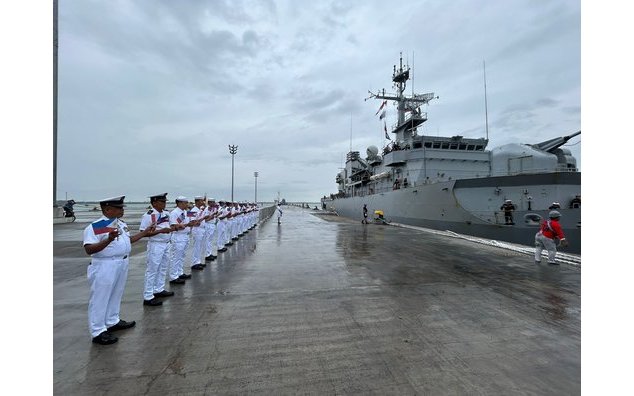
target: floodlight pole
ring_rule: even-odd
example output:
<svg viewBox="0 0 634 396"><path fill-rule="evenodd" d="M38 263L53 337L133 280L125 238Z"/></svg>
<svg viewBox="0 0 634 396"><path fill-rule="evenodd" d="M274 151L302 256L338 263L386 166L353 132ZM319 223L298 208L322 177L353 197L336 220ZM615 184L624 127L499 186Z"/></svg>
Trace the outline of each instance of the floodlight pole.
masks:
<svg viewBox="0 0 634 396"><path fill-rule="evenodd" d="M237 152L238 146L236 145L229 145L229 151L232 157L232 169L231 190L231 201L234 202L234 156Z"/></svg>
<svg viewBox="0 0 634 396"><path fill-rule="evenodd" d="M254 172L255 184L255 203L257 207L257 185L258 171Z"/></svg>

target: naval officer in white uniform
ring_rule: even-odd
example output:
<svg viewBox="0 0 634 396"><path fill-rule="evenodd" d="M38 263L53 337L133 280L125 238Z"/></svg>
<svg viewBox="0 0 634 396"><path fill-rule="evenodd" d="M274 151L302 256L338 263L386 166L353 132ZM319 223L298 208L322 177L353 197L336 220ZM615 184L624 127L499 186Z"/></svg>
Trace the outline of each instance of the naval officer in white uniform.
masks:
<svg viewBox="0 0 634 396"><path fill-rule="evenodd" d="M142 216L139 231L143 231L150 227L154 226L155 230L149 233L149 238L147 246L147 267L145 275L143 298L143 305L152 306L160 306L163 302L156 297L165 297L174 296L173 292L165 290L165 279L170 258L170 232L172 231L169 222L169 212L165 210L167 198L167 193L155 195L150 197L150 201L152 208Z"/></svg>
<svg viewBox="0 0 634 396"><path fill-rule="evenodd" d="M216 251L217 229L216 224L217 220L216 217L218 209L214 198L210 198L208 201L208 216L206 219L205 248L205 261L214 261L217 257L217 251L215 256L213 253Z"/></svg>
<svg viewBox="0 0 634 396"><path fill-rule="evenodd" d="M170 212L169 218L169 222L172 229L171 236L171 259L169 272L170 284L184 284L186 279L192 278L190 274L184 274L183 268L187 247L189 243L189 237L191 230L189 223L190 219L187 215L187 211L188 199L183 196L178 196L175 201L177 207Z"/></svg>
<svg viewBox="0 0 634 396"><path fill-rule="evenodd" d="M100 205L103 215L84 229L83 238L83 245L87 254L91 255L91 262L87 270L87 275L90 287L90 296L88 308L88 321L93 343L104 345L112 344L118 341L117 337L112 334L113 331L125 329L135 326L135 321L128 322L120 319L120 305L128 272L128 256L131 251L131 244L155 230L151 227L131 237L126 222L120 220L124 213L124 196L100 200Z"/></svg>
<svg viewBox="0 0 634 396"><path fill-rule="evenodd" d="M206 230L206 222L205 218L207 211L205 207L205 200L203 196L194 196L195 205L191 210L194 220L198 223L192 229L193 249L192 247L191 268L194 269L203 269L202 260L204 249Z"/></svg>

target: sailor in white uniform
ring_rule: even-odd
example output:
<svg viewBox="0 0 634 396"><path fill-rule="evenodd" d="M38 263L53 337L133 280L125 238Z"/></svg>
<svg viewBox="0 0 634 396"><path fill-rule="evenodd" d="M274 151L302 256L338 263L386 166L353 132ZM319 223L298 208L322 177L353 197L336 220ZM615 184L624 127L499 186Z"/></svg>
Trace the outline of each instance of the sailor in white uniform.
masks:
<svg viewBox="0 0 634 396"><path fill-rule="evenodd" d="M204 267L202 263L202 256L204 251L205 235L206 231L205 226L206 222L204 218L206 215L205 201L203 196L194 196L195 205L190 212L194 214L192 216L198 225L194 225L192 229L193 249L192 247L191 269L203 269Z"/></svg>
<svg viewBox="0 0 634 396"><path fill-rule="evenodd" d="M281 224L281 218L283 213L281 208L278 202L276 205L276 209L278 225Z"/></svg>
<svg viewBox="0 0 634 396"><path fill-rule="evenodd" d="M91 262L87 270L87 276L90 287L90 297L88 307L88 316L89 328L93 343L104 345L116 343L118 339L112 332L133 327L137 323L133 321L128 322L120 319L120 305L128 272L128 257L131 251L131 245L154 230L151 226L143 232L131 236L126 223L119 219L124 215L124 196L100 200L100 205L103 215L84 229L83 238L84 251L91 256Z"/></svg>
<svg viewBox="0 0 634 396"><path fill-rule="evenodd" d="M183 267L191 229L189 225L190 219L187 215L187 211L188 199L183 196L178 196L175 201L177 207L170 212L169 218L169 222L172 229L171 236L171 259L169 272L170 284L184 284L186 279L192 278L190 274L184 274Z"/></svg>
<svg viewBox="0 0 634 396"><path fill-rule="evenodd" d="M167 193L155 195L150 197L150 201L152 208L142 216L139 231L143 231L152 226L156 229L149 234L149 238L147 246L147 267L145 275L143 298L143 304L149 306L157 306L163 303L156 297L165 297L174 296L173 292L165 290L165 279L170 258L170 248L169 250L171 228L169 222L169 213L165 210Z"/></svg>
<svg viewBox="0 0 634 396"><path fill-rule="evenodd" d="M225 201L219 201L220 206L218 209L217 220L218 218L217 227L218 232L217 243L217 252L224 252L228 249L226 248L227 238L227 226L228 222L226 218L228 214Z"/></svg>
<svg viewBox="0 0 634 396"><path fill-rule="evenodd" d="M208 213L206 223L207 231L206 229L205 248L205 261L211 261L215 260L217 256L216 248L217 230L216 224L217 220L216 217L218 208L214 198L210 198L208 201L208 208L207 206Z"/></svg>

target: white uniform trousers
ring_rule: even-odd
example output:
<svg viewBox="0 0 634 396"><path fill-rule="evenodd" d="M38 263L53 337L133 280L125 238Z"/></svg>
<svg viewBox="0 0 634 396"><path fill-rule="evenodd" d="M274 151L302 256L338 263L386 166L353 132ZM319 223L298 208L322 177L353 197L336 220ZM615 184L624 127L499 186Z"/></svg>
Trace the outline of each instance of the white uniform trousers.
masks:
<svg viewBox="0 0 634 396"><path fill-rule="evenodd" d="M89 329L92 337L96 337L109 327L114 325L119 322L120 305L123 294L128 273L128 257L124 258L92 258L91 263L87 269L87 276L90 288L90 296L88 308L88 315Z"/></svg>
<svg viewBox="0 0 634 396"><path fill-rule="evenodd" d="M147 268L145 274L144 299L147 300L154 298L154 293L159 293L163 291L165 287L165 279L168 265L170 261L170 242L165 242L149 241L147 245Z"/></svg>
<svg viewBox="0 0 634 396"><path fill-rule="evenodd" d="M221 249L224 247L226 240L226 222L223 220L219 220L217 224L216 225L216 229L217 237L216 239L217 249Z"/></svg>
<svg viewBox="0 0 634 396"><path fill-rule="evenodd" d="M192 265L201 264L202 262L202 256L204 248L205 238L205 231L202 226L198 227L195 227L192 231L193 244L192 253L192 260L191 258Z"/></svg>
<svg viewBox="0 0 634 396"><path fill-rule="evenodd" d="M541 261L541 257L543 249L546 249L548 252L548 263L555 263L556 252L556 245L553 239L551 239L543 235L541 231L535 235L535 247L536 245L535 254L535 261Z"/></svg>
<svg viewBox="0 0 634 396"><path fill-rule="evenodd" d="M216 231L216 226L213 222L205 225L206 229L205 250L205 257L212 255L216 247L215 240L217 236Z"/></svg>
<svg viewBox="0 0 634 396"><path fill-rule="evenodd" d="M183 268L187 247L189 243L189 234L183 234L179 235L177 234L172 235L171 247L172 251L171 258L171 263L169 273L170 280L174 280L180 277L179 276L184 274Z"/></svg>
<svg viewBox="0 0 634 396"><path fill-rule="evenodd" d="M246 222L245 223L246 217L246 215L242 215L240 218L240 227L239 234L243 234L246 230L245 226Z"/></svg>
<svg viewBox="0 0 634 396"><path fill-rule="evenodd" d="M232 234L232 226L233 224L232 219L228 219L226 222L225 227L225 245L231 242Z"/></svg>
<svg viewBox="0 0 634 396"><path fill-rule="evenodd" d="M231 223L231 227L230 240L236 237L237 235L237 220L236 218L232 218L230 222Z"/></svg>

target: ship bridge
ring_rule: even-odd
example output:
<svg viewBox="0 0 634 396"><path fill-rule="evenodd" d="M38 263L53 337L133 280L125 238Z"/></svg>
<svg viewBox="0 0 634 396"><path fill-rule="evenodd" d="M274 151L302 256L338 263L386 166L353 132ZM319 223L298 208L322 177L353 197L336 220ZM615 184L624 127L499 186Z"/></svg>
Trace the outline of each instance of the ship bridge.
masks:
<svg viewBox="0 0 634 396"><path fill-rule="evenodd" d="M483 138L466 138L458 135L451 137L416 136L413 140L413 148L420 148L424 147L428 149L454 150L465 151L484 151L488 143L488 140Z"/></svg>

